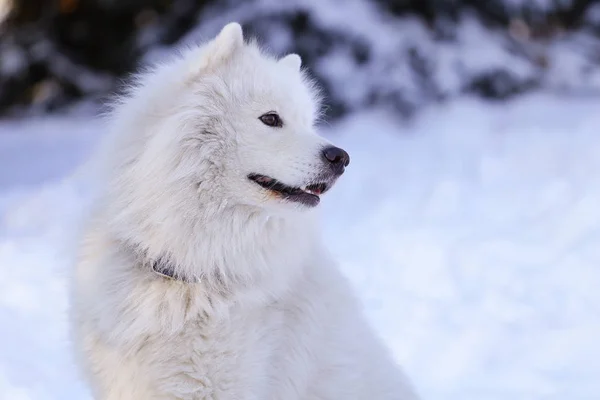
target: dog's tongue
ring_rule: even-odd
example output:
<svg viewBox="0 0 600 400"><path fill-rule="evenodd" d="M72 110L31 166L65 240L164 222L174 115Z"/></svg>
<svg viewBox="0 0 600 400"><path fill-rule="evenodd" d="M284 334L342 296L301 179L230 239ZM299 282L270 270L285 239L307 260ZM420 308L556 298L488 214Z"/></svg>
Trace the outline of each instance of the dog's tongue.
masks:
<svg viewBox="0 0 600 400"><path fill-rule="evenodd" d="M306 187L305 187L304 191L319 196L317 195L321 195L323 191L323 187L321 185L317 184L313 184Z"/></svg>

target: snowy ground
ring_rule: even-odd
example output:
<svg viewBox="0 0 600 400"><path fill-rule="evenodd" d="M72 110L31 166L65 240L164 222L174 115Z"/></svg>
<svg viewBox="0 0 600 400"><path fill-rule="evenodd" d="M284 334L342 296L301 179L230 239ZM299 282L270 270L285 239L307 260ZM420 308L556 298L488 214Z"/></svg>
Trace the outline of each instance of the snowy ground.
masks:
<svg viewBox="0 0 600 400"><path fill-rule="evenodd" d="M427 110L411 125L400 124L381 111L355 115L330 128L326 134L350 152L353 161L346 175L323 203L324 228L328 242L365 302L369 315L425 399L488 400L583 400L600 398L600 113L600 99L556 99L547 95L531 97L498 107L466 100ZM84 118L36 120L25 123L0 122L0 400L85 399L88 394L77 378L68 351L65 317L66 299L65 272L70 234L94 181L90 172L80 168L101 133L97 125Z"/></svg>

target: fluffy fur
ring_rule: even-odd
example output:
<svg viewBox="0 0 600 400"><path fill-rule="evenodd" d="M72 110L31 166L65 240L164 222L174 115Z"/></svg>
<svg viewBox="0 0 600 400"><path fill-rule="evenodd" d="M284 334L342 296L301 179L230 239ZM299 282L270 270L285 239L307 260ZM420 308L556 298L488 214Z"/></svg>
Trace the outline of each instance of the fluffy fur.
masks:
<svg viewBox="0 0 600 400"><path fill-rule="evenodd" d="M300 69L301 58L292 54L278 60L266 55L254 43L245 43L239 24L228 24L215 39L141 75L110 116L111 130L102 161L108 167L105 185L84 230L73 279L71 321L76 354L96 400L202 399L229 400L330 400L337 399L400 400L416 398L402 374L366 322L351 290L320 242L314 208L283 199L248 179L250 173L264 174L296 188L318 180L325 168L321 150L330 143L316 134L314 127L319 108L316 90ZM269 127L258 119L267 112L277 112L284 122L282 127ZM151 267L156 262L169 266L181 279L159 276Z"/></svg>

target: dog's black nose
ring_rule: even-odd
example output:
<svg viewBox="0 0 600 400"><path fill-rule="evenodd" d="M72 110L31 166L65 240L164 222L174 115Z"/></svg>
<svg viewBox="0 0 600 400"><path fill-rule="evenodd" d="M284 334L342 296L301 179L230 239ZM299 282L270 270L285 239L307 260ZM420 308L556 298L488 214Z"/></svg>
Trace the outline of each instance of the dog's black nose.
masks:
<svg viewBox="0 0 600 400"><path fill-rule="evenodd" d="M336 167L341 168L349 166L350 159L349 154L344 150L340 148L331 146L324 149L323 152L323 156L326 161L332 164Z"/></svg>

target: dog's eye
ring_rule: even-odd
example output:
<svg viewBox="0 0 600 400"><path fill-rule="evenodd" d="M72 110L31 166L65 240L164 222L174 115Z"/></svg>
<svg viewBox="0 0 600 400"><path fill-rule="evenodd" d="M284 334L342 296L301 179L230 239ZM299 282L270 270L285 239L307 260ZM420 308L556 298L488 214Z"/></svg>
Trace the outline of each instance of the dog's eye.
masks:
<svg viewBox="0 0 600 400"><path fill-rule="evenodd" d="M278 114L273 112L270 112L265 114L258 118L266 125L272 127L282 127L283 123L281 119Z"/></svg>

